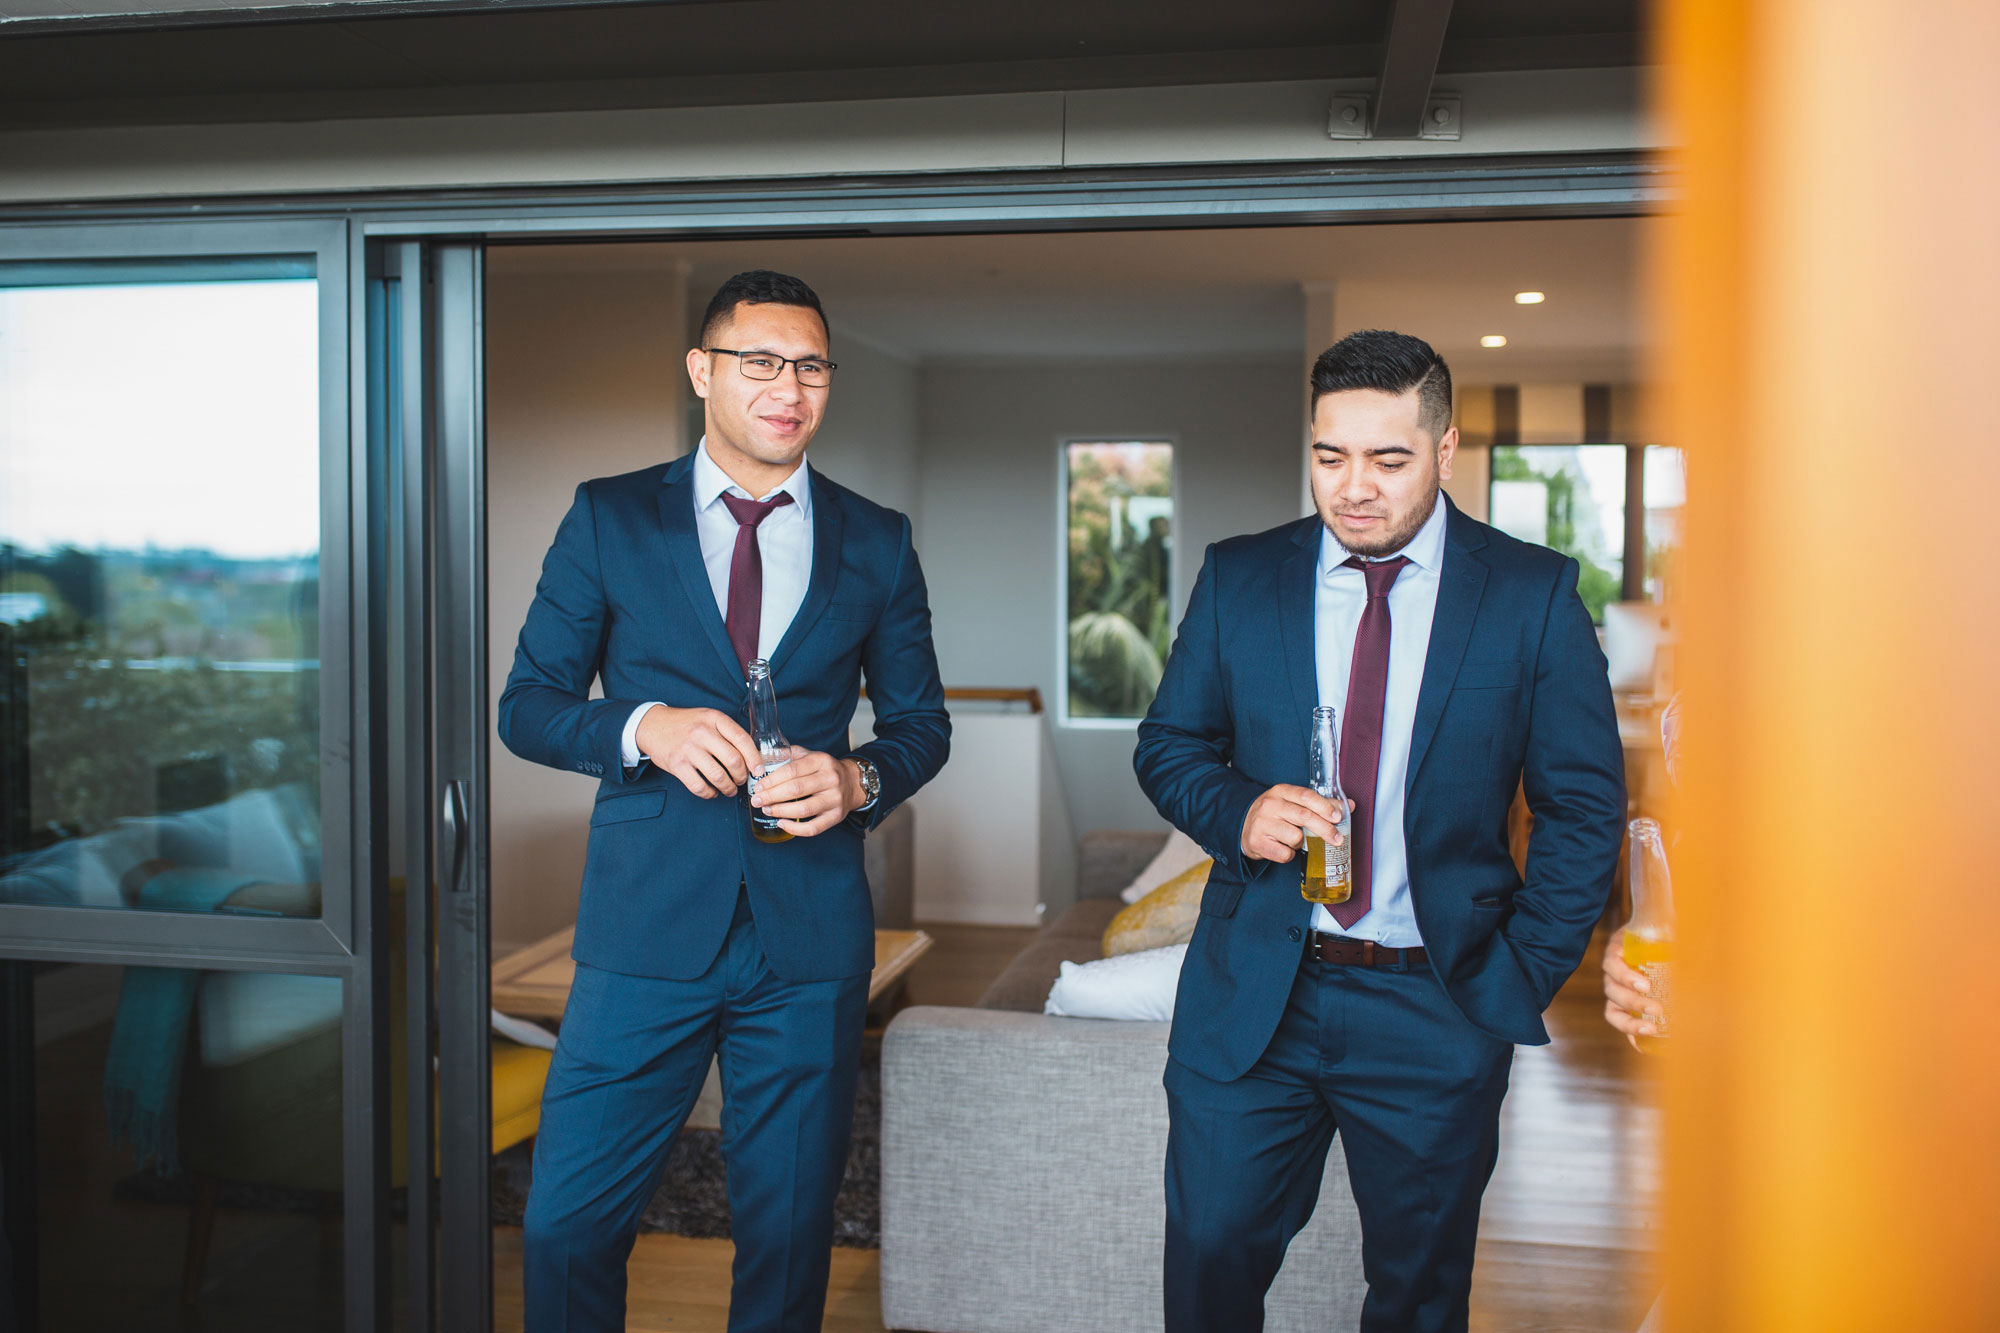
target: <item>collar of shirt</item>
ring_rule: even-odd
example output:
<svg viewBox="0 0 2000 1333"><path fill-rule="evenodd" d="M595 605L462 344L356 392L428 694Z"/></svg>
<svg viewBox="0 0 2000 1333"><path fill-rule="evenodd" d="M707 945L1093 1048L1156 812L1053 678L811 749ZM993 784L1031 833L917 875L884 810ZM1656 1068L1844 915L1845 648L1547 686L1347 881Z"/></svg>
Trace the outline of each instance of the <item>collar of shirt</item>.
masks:
<svg viewBox="0 0 2000 1333"><path fill-rule="evenodd" d="M1411 540L1400 550L1382 558L1406 557L1421 570L1435 574L1441 567L1445 537L1447 508L1441 491L1435 499L1432 512ZM1353 555L1335 537L1331 528L1322 523L1319 559L1319 577L1329 579L1345 574L1362 578L1362 571L1346 568L1344 562Z"/></svg>
<svg viewBox="0 0 2000 1333"><path fill-rule="evenodd" d="M790 494L801 518L810 518L811 508L809 470L804 458L786 480L763 496L752 497L741 487L732 481L710 455L704 435L696 451L691 478L696 509L700 511L715 505L720 496L729 491L746 498L768 500L782 491Z"/></svg>

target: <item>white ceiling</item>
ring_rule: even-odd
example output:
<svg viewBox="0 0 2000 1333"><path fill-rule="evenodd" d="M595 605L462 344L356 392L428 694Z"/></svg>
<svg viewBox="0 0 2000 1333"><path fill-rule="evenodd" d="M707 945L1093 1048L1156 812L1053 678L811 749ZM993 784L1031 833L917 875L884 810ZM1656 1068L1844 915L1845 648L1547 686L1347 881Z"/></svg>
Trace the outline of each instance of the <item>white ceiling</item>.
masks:
<svg viewBox="0 0 2000 1333"><path fill-rule="evenodd" d="M813 285L826 305L836 342L846 334L913 360L1304 356L1305 287L1333 283L1337 328L1394 327L1428 339L1450 362L1460 382L1637 378L1647 351L1639 299L1643 220L1607 219L1254 229L768 240L545 247L496 254L495 272L574 272L688 263L690 297L697 309L727 275L760 266L795 273ZM1543 290L1547 303L1524 308L1512 300L1518 290ZM1483 349L1478 340L1489 333L1508 337L1505 349Z"/></svg>

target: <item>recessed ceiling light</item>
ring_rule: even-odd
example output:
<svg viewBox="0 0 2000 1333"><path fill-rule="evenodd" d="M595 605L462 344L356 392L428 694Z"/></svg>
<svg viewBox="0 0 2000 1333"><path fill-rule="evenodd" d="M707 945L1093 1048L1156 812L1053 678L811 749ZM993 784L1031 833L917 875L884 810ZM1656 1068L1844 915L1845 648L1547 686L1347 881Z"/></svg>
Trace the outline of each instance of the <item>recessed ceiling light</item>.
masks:
<svg viewBox="0 0 2000 1333"><path fill-rule="evenodd" d="M1500 348L1506 346L1508 340L1504 335L1483 335L1479 342L1483 348Z"/></svg>
<svg viewBox="0 0 2000 1333"><path fill-rule="evenodd" d="M1534 305L1543 303L1546 299L1545 294L1539 291L1523 291L1515 294L1514 300L1519 305Z"/></svg>

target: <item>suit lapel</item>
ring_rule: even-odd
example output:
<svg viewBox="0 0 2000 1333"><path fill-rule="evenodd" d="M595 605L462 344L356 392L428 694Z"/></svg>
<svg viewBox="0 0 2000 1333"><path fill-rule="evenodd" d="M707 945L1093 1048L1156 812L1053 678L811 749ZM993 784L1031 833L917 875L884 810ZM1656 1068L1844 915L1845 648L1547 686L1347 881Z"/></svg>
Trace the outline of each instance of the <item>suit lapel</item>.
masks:
<svg viewBox="0 0 2000 1333"><path fill-rule="evenodd" d="M1292 695L1292 712L1299 741L1303 747L1310 736L1310 716L1317 704L1316 623L1316 585L1321 522L1315 517L1302 522L1294 536L1294 547L1281 562L1277 574L1277 615L1285 664Z"/></svg>
<svg viewBox="0 0 2000 1333"><path fill-rule="evenodd" d="M1476 527L1440 492L1440 500L1448 505L1445 553L1418 703L1414 718L1405 792L1410 790L1436 732L1467 647L1488 571L1475 552L1487 543Z"/></svg>
<svg viewBox="0 0 2000 1333"><path fill-rule="evenodd" d="M692 486L692 453L670 464L658 496L659 513L669 555L695 616L722 659L731 679L741 678L743 670L730 643L724 621L708 576L696 524Z"/></svg>
<svg viewBox="0 0 2000 1333"><path fill-rule="evenodd" d="M843 514L832 487L807 465L813 517L813 546L811 572L806 597L771 657L772 675L776 678L828 606L840 569Z"/></svg>

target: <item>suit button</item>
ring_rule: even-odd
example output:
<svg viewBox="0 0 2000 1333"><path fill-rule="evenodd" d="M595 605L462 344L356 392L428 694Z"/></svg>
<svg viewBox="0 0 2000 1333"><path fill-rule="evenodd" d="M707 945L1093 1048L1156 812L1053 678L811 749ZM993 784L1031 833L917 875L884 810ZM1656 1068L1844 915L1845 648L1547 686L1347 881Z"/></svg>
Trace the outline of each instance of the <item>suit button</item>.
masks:
<svg viewBox="0 0 2000 1333"><path fill-rule="evenodd" d="M1295 926L1288 928L1287 934L1289 939L1293 942L1300 942L1303 937L1303 933L1300 927Z"/></svg>

